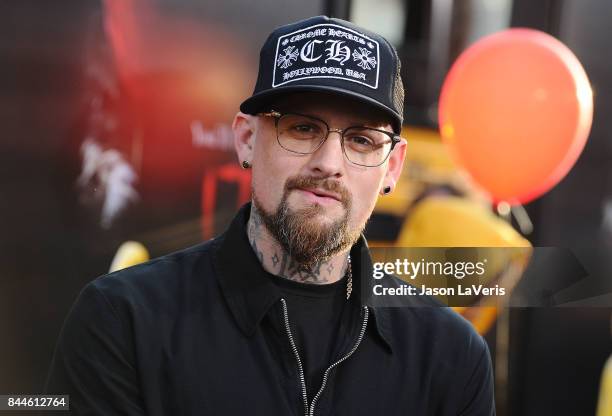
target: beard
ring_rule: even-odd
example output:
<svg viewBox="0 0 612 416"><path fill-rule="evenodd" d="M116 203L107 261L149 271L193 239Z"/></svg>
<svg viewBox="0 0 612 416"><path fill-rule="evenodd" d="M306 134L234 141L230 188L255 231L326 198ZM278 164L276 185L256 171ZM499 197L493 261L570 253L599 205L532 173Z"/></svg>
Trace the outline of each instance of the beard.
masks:
<svg viewBox="0 0 612 416"><path fill-rule="evenodd" d="M253 203L267 229L291 258L301 266L310 268L351 247L358 239L364 227L350 228L349 221L352 204L352 197L346 188L338 182L331 180L300 176L294 176L287 179L281 201L275 211L271 213L265 210L253 191ZM315 217L325 214L325 207L315 202L304 208L293 210L289 207L288 200L289 194L295 189L318 188L337 194L344 209L344 214L329 224L321 224Z"/></svg>

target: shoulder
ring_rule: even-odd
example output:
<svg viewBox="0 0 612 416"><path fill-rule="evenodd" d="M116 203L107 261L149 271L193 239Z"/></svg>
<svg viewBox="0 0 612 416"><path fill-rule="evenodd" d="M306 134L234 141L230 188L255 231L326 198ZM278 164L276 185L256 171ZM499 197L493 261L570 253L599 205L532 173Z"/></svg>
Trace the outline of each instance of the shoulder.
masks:
<svg viewBox="0 0 612 416"><path fill-rule="evenodd" d="M432 306L403 309L397 309L395 319L404 330L401 336L401 355L412 356L407 362L411 363L416 359L426 373L431 375L432 386L445 400L450 408L456 409L456 414L494 415L493 370L489 349L485 340L474 328L471 323L449 307ZM409 325L416 329L410 330Z"/></svg>
<svg viewBox="0 0 612 416"><path fill-rule="evenodd" d="M432 354L438 353L442 356L474 360L479 360L483 355L488 354L488 347L481 335L476 331L472 324L451 308L446 306L436 299L425 295L410 296L410 302L391 308L385 308L385 313L388 318L393 336L401 346L410 344L413 339L418 339L421 347L429 349ZM394 276L390 276L397 286L407 283Z"/></svg>
<svg viewBox="0 0 612 416"><path fill-rule="evenodd" d="M390 308L386 310L394 330L395 335L403 329L412 332L416 331L426 339L430 339L433 342L453 341L454 345L461 344L476 343L478 348L484 347L484 341L481 336L477 333L472 324L451 308L444 306L440 306L434 299L420 299L423 303L417 306Z"/></svg>
<svg viewBox="0 0 612 416"><path fill-rule="evenodd" d="M466 406L466 401L488 409L493 401L492 396L492 367L489 349L486 342L470 323L451 308L442 306L421 306L413 307L386 308L385 312L388 316L393 351L399 363L407 368L418 368L425 374L431 376L431 382L437 391L460 409ZM492 414L488 411L476 414Z"/></svg>
<svg viewBox="0 0 612 416"><path fill-rule="evenodd" d="M101 276L92 281L84 288L83 293L96 293L104 298L115 309L136 308L147 308L151 307L162 308L166 305L171 305L181 293L189 293L202 292L210 284L213 273L211 265L211 255L217 244L216 240L209 241L156 258L144 263Z"/></svg>

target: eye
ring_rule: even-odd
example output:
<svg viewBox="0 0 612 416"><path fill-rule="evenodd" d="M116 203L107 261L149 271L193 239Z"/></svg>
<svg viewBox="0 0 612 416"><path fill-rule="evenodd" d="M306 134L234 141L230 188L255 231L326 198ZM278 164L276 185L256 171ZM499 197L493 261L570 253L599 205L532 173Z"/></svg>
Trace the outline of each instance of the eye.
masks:
<svg viewBox="0 0 612 416"><path fill-rule="evenodd" d="M312 140L320 138L322 134L321 127L316 124L315 123L303 120L296 120L296 122L291 124L288 129L287 132L292 138L302 140Z"/></svg>
<svg viewBox="0 0 612 416"><path fill-rule="evenodd" d="M351 143L362 146L373 146L373 142L370 138L363 136L350 136L348 139Z"/></svg>
<svg viewBox="0 0 612 416"><path fill-rule="evenodd" d="M347 136L344 143L347 145L348 149L362 153L365 153L373 151L375 143L371 138L362 134L354 134Z"/></svg>
<svg viewBox="0 0 612 416"><path fill-rule="evenodd" d="M298 124L293 127L294 130L301 133L312 133L318 131L318 130L317 126L310 124Z"/></svg>

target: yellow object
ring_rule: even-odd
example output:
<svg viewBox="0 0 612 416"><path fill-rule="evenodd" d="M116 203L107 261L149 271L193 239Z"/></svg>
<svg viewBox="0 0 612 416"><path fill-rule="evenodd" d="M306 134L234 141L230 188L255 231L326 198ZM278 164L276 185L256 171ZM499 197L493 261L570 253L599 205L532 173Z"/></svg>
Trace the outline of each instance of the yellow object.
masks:
<svg viewBox="0 0 612 416"><path fill-rule="evenodd" d="M119 270L141 263L148 261L150 258L148 251L141 243L134 241L125 241L119 248L112 261L110 268L110 273Z"/></svg>
<svg viewBox="0 0 612 416"><path fill-rule="evenodd" d="M433 196L426 199L415 206L411 212L399 235L397 245L401 246L436 247L531 247L529 241L523 238L513 227L478 204L464 198L444 196L437 197Z"/></svg>
<svg viewBox="0 0 612 416"><path fill-rule="evenodd" d="M601 380L598 405L597 408L596 416L612 416L612 357L610 357L605 364Z"/></svg>
<svg viewBox="0 0 612 416"><path fill-rule="evenodd" d="M520 277L531 253L531 244L508 223L491 212L489 200L485 192L478 188L469 177L454 161L440 137L438 131L407 126L401 132L408 142L403 172L394 192L378 200L374 213L405 218L397 240L393 243L381 240L368 242L371 247L388 247L392 245L399 247L518 247L524 250L495 250L493 257L488 257L487 274L484 279L503 279L508 288L512 287ZM469 307L453 308L467 318L481 334L485 333L496 319L497 309L489 304L480 302ZM431 194L415 204L416 200L428 192L444 187L452 189L464 197Z"/></svg>
<svg viewBox="0 0 612 416"><path fill-rule="evenodd" d="M496 216L479 203L464 198L447 196L431 196L420 202L413 208L401 229L396 245L400 247L508 247L529 248L529 250L500 250L489 252L487 270L483 280L497 279L504 275L508 276L507 271L510 264L526 265L531 252L531 244L524 238L509 224ZM471 322L480 334L485 334L497 317L497 309L486 304L475 304L471 307L453 308ZM512 287L518 279L515 275L511 280Z"/></svg>

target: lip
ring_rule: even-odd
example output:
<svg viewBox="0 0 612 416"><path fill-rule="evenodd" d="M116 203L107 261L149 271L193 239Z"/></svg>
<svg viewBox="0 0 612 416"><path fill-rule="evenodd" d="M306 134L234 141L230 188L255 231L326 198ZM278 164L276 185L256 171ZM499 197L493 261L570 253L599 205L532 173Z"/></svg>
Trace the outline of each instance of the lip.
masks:
<svg viewBox="0 0 612 416"><path fill-rule="evenodd" d="M338 195L328 191L323 190L316 188L299 188L299 190L313 194L318 197L330 198L340 202L340 198Z"/></svg>

